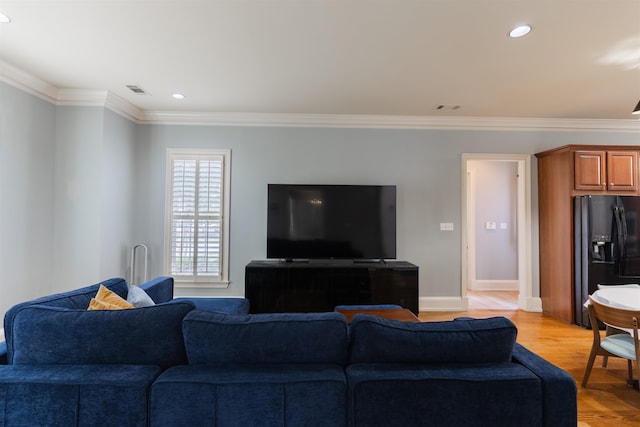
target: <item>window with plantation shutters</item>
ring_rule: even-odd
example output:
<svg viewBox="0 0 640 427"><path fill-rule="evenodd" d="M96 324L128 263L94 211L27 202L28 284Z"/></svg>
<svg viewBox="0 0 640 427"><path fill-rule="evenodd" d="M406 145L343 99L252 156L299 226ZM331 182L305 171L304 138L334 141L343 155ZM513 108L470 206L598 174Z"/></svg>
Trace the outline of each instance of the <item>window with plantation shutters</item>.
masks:
<svg viewBox="0 0 640 427"><path fill-rule="evenodd" d="M167 216L165 254L165 269L169 275L173 276L177 286L228 286L227 264L228 253L228 199L230 150L187 150L169 149L167 159Z"/></svg>

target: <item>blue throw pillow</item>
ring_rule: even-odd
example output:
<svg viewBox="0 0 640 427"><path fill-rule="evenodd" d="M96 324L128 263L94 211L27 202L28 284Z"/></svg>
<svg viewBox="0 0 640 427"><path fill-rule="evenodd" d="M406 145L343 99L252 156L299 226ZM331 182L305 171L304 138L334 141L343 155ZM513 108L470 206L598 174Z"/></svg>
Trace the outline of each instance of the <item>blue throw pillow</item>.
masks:
<svg viewBox="0 0 640 427"><path fill-rule="evenodd" d="M511 321L503 317L484 319L448 321L442 322L400 322L364 314L354 316L350 325L351 348L350 363L502 363L510 361L518 330Z"/></svg>

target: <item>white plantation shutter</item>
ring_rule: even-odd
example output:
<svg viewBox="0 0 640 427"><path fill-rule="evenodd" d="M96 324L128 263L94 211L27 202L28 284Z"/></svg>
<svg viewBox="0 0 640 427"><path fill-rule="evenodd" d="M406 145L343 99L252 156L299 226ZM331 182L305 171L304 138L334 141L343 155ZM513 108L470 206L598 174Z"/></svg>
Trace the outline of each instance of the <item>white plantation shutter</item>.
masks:
<svg viewBox="0 0 640 427"><path fill-rule="evenodd" d="M168 273L173 276L178 285L182 282L189 282L193 284L218 284L227 282L226 265L228 242L226 222L226 214L228 207L228 172L225 167L230 155L229 151L208 150L190 151L169 150L168 157L168 223L167 230L168 240L166 244Z"/></svg>

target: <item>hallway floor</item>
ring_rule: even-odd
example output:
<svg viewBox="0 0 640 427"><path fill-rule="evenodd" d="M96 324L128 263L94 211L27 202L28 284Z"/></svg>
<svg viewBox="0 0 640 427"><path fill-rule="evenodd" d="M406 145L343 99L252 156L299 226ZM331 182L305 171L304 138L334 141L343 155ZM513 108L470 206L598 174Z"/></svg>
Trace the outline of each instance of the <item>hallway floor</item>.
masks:
<svg viewBox="0 0 640 427"><path fill-rule="evenodd" d="M475 291L467 290L469 309L490 310L518 310L518 291Z"/></svg>

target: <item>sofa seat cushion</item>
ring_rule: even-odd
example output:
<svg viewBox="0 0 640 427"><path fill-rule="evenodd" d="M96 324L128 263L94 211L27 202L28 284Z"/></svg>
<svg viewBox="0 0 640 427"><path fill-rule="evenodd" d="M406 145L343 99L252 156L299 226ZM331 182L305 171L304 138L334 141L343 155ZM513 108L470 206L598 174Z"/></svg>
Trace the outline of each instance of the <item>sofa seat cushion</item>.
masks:
<svg viewBox="0 0 640 427"><path fill-rule="evenodd" d="M351 363L452 363L502 363L510 361L517 333L515 325L505 317L458 321L430 322L400 322L364 314L357 314L352 320L350 326L351 347L350 356Z"/></svg>
<svg viewBox="0 0 640 427"><path fill-rule="evenodd" d="M193 365L173 367L164 372L152 386L150 401L151 427L184 425L193 426L246 426L250 425L271 426L324 426L337 427L346 425L346 399L347 385L343 368L334 364L227 364L216 366Z"/></svg>
<svg viewBox="0 0 640 427"><path fill-rule="evenodd" d="M188 301L194 304L197 310L208 311L236 315L245 315L249 313L249 300L244 298L175 298L174 301Z"/></svg>
<svg viewBox="0 0 640 427"><path fill-rule="evenodd" d="M347 359L348 345L348 333L345 317L338 313L293 313L259 314L248 316L236 316L195 310L184 317L183 330L189 364L254 363L332 363L344 365Z"/></svg>
<svg viewBox="0 0 640 427"><path fill-rule="evenodd" d="M26 306L16 313L13 324L14 350L13 363L20 365L127 364L155 365L165 368L173 365L186 363L186 356L182 334L182 321L186 314L195 308L192 304L185 302L161 304L149 307L112 311L96 311L76 310L44 306Z"/></svg>
<svg viewBox="0 0 640 427"><path fill-rule="evenodd" d="M409 426L426 425L438 427L510 426L535 427L542 426L542 394L540 379L527 369L517 364L508 363L472 365L448 364L358 364L348 366L346 370L349 387L348 395L351 425Z"/></svg>
<svg viewBox="0 0 640 427"><path fill-rule="evenodd" d="M158 367L150 366L111 365L107 366L20 366L0 366L0 420L4 421L0 425L43 426L142 426L147 426L148 390L161 371Z"/></svg>

